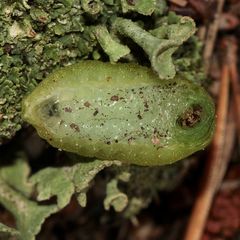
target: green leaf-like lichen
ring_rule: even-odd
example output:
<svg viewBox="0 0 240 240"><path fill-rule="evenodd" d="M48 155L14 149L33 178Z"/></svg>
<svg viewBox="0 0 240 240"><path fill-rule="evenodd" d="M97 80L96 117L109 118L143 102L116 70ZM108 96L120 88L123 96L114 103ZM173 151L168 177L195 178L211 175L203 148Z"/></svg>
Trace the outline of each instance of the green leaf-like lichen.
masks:
<svg viewBox="0 0 240 240"><path fill-rule="evenodd" d="M37 199L38 201L47 200L51 198L53 196L57 196L57 204L59 209L60 209L66 206L69 202L71 197L74 192L74 186L71 180L71 173L70 169L62 168L47 168L43 170L34 175L31 179L32 183L37 183L37 187L38 193Z"/></svg>
<svg viewBox="0 0 240 240"><path fill-rule="evenodd" d="M141 167L132 165L128 166L112 167L106 170L109 171L115 176L111 180L107 180L107 189L106 196L104 202L104 206L107 211L111 206L117 211L122 211L124 216L127 218L133 218L144 208L146 208L153 199L157 195L159 190L170 191L179 184L181 179L186 171L191 165L191 159L188 159L177 164L161 167Z"/></svg>
<svg viewBox="0 0 240 240"><path fill-rule="evenodd" d="M71 167L53 168L47 168L40 171L32 176L31 181L32 183L37 185L38 195L37 199L40 201L49 199L53 196L57 196L57 203L59 210L68 204L74 192L79 196L78 199L81 206L86 206L86 193L89 187L89 184L95 176L98 173L105 168L114 165L120 165L120 163L116 161L107 161L95 160L95 161L79 163Z"/></svg>
<svg viewBox="0 0 240 240"><path fill-rule="evenodd" d="M143 0L137 0L139 1L131 0L121 0L122 8L123 13L125 13L129 11L134 11L144 15L151 15L153 13L157 6L156 2L158 1L154 0L147 0L149 1Z"/></svg>
<svg viewBox="0 0 240 240"><path fill-rule="evenodd" d="M196 29L194 21L188 17L177 17L178 21L175 23L164 24L156 29L152 30L150 33L143 29L135 23L133 21L121 18L117 18L114 23L116 30L130 38L143 48L147 54L151 62L152 67L158 74L161 79L170 79L174 77L176 73L175 67L173 61L172 55L178 48L181 45L190 37L194 34Z"/></svg>
<svg viewBox="0 0 240 240"><path fill-rule="evenodd" d="M130 49L126 46L119 43L112 38L107 29L106 26L100 25L97 26L92 29L99 43L103 49L109 57L111 62L116 62L122 57L130 53Z"/></svg>
<svg viewBox="0 0 240 240"><path fill-rule="evenodd" d="M14 165L5 166L5 167L0 169L0 176L2 180L10 186L11 186L15 189L23 194L28 197L31 195L32 189L32 185L29 183L28 178L30 171L29 167L26 161L23 160L24 158L23 154L19 154L14 163Z"/></svg>
<svg viewBox="0 0 240 240"><path fill-rule="evenodd" d="M25 162L24 157L18 157L16 162L10 166L2 167L0 170L0 202L6 209L10 211L15 218L16 222L16 230L11 230L10 233L17 234L19 239L24 240L34 240L36 234L40 231L41 225L48 216L57 211L57 207L54 205L40 205L36 202L29 200L30 186L27 182L27 178L28 168ZM2 227L0 231L6 232L6 228Z"/></svg>
<svg viewBox="0 0 240 240"><path fill-rule="evenodd" d="M106 210L109 210L112 205L116 212L121 212L126 207L128 203L128 199L127 195L120 191L117 185L118 185L118 180L116 179L112 179L107 185L106 197L104 201L104 206Z"/></svg>
<svg viewBox="0 0 240 240"><path fill-rule="evenodd" d="M15 236L19 238L19 234L20 234L16 229L9 227L1 223L0 224L0 239L9 240L7 239L12 239L12 236Z"/></svg>
<svg viewBox="0 0 240 240"><path fill-rule="evenodd" d="M23 155L19 153L14 164L0 168L0 203L8 210L12 213L16 220L16 229L11 229L3 225L0 230L4 236L10 235L17 235L20 240L33 240L35 235L39 232L41 225L48 216L66 206L69 202L74 192L81 206L86 206L86 195L91 182L98 173L104 169L111 172L112 178L106 180L106 196L104 202L105 209L108 210L111 206L117 211L124 211L125 217L134 217L142 208L146 207L158 190L169 188L165 185L169 183L169 178L173 179L175 171L181 171L181 165L177 170L173 165L167 168L149 168L130 166L121 166L120 162L114 161L106 161L98 160L86 162L80 162L70 167L46 168L36 173L28 181L29 168ZM47 200L54 196L57 196L57 205L43 205L30 199L34 184L36 185L38 194L37 201ZM120 182L126 182L125 187L122 189L118 186ZM165 177L166 181L162 181Z"/></svg>

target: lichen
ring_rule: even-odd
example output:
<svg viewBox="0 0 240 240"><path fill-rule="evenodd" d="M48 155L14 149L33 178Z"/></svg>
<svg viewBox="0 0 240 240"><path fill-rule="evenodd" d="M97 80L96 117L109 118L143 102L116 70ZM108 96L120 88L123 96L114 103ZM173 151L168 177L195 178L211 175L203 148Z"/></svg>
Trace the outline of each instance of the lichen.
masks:
<svg viewBox="0 0 240 240"><path fill-rule="evenodd" d="M0 172L0 202L8 211L12 213L16 221L16 229L8 227L4 225L0 225L0 237L3 233L6 240L8 235L16 236L20 240L34 240L36 234L40 231L41 225L48 216L57 211L56 205L41 205L34 201L30 200L30 197L33 189L31 184L28 180L29 168L26 161L26 156L23 154L16 154L15 158L12 164L8 166L1 167Z"/></svg>

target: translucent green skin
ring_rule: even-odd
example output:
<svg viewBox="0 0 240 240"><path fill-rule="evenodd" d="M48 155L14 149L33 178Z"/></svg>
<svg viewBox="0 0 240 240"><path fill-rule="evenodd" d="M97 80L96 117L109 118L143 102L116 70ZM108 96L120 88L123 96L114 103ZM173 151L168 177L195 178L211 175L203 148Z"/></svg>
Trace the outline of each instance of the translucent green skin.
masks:
<svg viewBox="0 0 240 240"><path fill-rule="evenodd" d="M118 160L127 163L149 166L168 164L184 158L197 151L206 147L212 137L214 129L214 105L212 100L204 89L186 80L176 79L163 81L159 79L157 75L147 68L132 64L113 64L94 61L84 61L77 64L60 69L51 74L28 96L23 100L23 118L37 129L39 135L55 147L89 157L95 157L99 159ZM194 119L190 126L182 119ZM193 115L188 114L194 109Z"/></svg>

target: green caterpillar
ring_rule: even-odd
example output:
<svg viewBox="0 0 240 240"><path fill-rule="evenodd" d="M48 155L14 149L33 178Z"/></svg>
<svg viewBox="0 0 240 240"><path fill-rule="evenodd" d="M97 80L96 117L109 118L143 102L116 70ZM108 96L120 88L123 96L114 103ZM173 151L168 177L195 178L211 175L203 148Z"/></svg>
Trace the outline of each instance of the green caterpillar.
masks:
<svg viewBox="0 0 240 240"><path fill-rule="evenodd" d="M213 101L204 89L186 80L176 78L172 80L160 80L157 75L148 68L132 64L113 64L96 61L82 61L82 62L57 70L51 74L28 96L23 100L23 118L37 129L39 135L55 147L84 156L112 160L119 160L126 163L149 166L168 164L188 156L193 153L206 147L213 135L215 113Z"/></svg>

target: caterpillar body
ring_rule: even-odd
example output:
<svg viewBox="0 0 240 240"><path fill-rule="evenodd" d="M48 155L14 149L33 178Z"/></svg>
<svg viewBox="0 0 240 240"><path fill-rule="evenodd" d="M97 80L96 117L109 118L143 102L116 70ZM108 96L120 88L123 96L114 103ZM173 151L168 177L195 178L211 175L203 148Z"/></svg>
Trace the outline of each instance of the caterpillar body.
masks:
<svg viewBox="0 0 240 240"><path fill-rule="evenodd" d="M84 156L112 160L119 160L126 163L148 166L168 164L186 157L193 153L206 147L212 137L214 129L214 105L212 99L202 87L183 79L176 77L172 80L160 80L156 74L148 68L133 64L113 64L96 61L82 61L82 62L56 70L38 85L34 91L23 100L23 118L37 129L39 135L55 147Z"/></svg>

